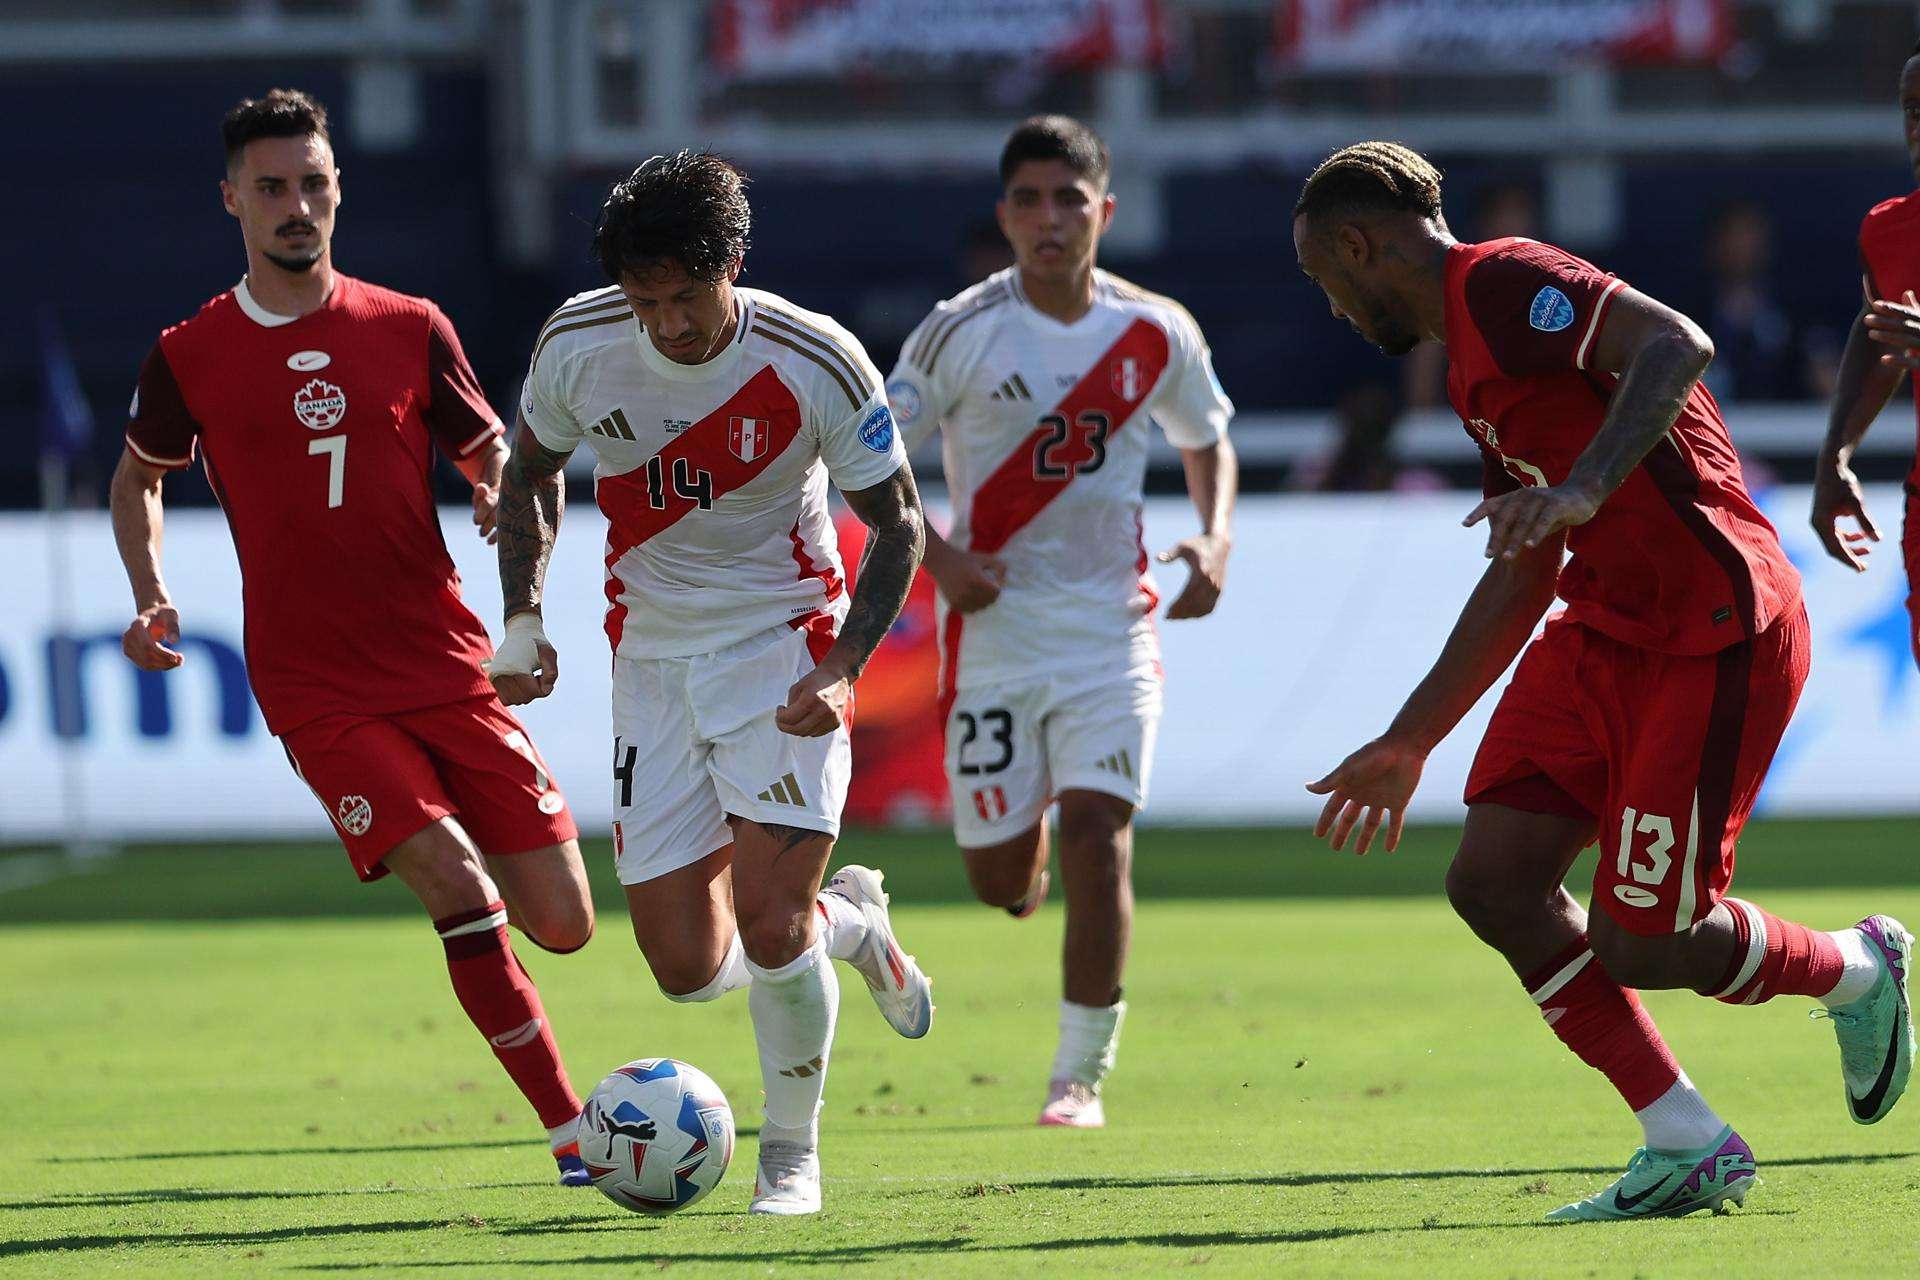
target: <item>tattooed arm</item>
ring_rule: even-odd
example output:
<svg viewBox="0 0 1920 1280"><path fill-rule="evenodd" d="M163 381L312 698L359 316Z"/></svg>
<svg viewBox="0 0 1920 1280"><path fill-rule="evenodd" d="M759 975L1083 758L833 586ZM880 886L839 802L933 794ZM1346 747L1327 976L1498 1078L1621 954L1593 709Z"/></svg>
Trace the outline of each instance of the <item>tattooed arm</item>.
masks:
<svg viewBox="0 0 1920 1280"><path fill-rule="evenodd" d="M1595 342L1588 366L1598 373L1618 375L1609 404L1600 427L1560 485L1523 488L1482 501L1464 522L1470 526L1484 519L1489 521L1488 557L1512 560L1562 530L1585 523L1667 435L1715 353L1710 338L1689 318L1630 288L1620 288Z"/></svg>
<svg viewBox="0 0 1920 1280"><path fill-rule="evenodd" d="M778 710L775 721L782 731L798 736L821 736L834 731L845 719L853 684L902 610L925 547L924 515L910 468L904 464L882 484L842 494L851 508L870 529L848 615L838 638L813 672L791 688L786 705Z"/></svg>
<svg viewBox="0 0 1920 1280"><path fill-rule="evenodd" d="M516 706L547 695L557 682L557 655L539 623L543 583L564 507L565 483L562 471L570 454L544 448L520 416L513 446L502 472L496 517L499 561L507 634L488 670L503 703Z"/></svg>

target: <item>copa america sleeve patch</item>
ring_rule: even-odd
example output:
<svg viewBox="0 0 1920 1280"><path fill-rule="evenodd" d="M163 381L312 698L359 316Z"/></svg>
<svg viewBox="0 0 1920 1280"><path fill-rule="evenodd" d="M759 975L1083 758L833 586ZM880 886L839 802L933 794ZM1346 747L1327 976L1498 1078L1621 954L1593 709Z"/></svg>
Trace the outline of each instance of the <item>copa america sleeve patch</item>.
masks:
<svg viewBox="0 0 1920 1280"><path fill-rule="evenodd" d="M904 379L895 379L887 384L886 393L892 413L897 422L903 426L911 423L919 414L922 402L920 393L914 385Z"/></svg>
<svg viewBox="0 0 1920 1280"><path fill-rule="evenodd" d="M866 447L875 452L884 454L891 450L894 438L894 419L887 406L883 405L875 407L858 428L859 439Z"/></svg>
<svg viewBox="0 0 1920 1280"><path fill-rule="evenodd" d="M1569 327L1575 319L1575 309L1569 298L1559 288L1549 285L1541 288L1532 301L1529 313L1529 323L1534 329L1549 333L1558 332Z"/></svg>

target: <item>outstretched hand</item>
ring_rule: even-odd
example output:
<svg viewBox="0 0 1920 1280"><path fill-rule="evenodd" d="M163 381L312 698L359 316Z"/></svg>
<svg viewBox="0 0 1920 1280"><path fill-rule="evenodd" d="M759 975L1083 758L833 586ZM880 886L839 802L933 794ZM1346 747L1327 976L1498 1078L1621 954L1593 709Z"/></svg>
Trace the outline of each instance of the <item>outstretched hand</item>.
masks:
<svg viewBox="0 0 1920 1280"><path fill-rule="evenodd" d="M1190 570L1186 586L1165 612L1169 621L1205 617L1216 608L1224 586L1229 547L1227 540L1215 534L1201 534L1181 540L1172 547L1157 554L1157 562L1168 565L1176 560L1185 561Z"/></svg>
<svg viewBox="0 0 1920 1280"><path fill-rule="evenodd" d="M1468 528L1484 520L1489 524L1486 558L1512 561L1525 550L1534 548L1561 531L1590 521L1600 508L1600 500L1584 490L1565 485L1522 488L1483 500L1462 522Z"/></svg>
<svg viewBox="0 0 1920 1280"><path fill-rule="evenodd" d="M1417 787L1425 762L1425 754L1382 738L1358 748L1322 779L1306 784L1308 792L1329 797L1314 827L1315 838L1326 839L1333 850L1343 850L1357 823L1360 829L1355 855L1366 855L1383 824L1387 825L1384 847L1389 853L1397 849L1403 830L1406 806Z"/></svg>

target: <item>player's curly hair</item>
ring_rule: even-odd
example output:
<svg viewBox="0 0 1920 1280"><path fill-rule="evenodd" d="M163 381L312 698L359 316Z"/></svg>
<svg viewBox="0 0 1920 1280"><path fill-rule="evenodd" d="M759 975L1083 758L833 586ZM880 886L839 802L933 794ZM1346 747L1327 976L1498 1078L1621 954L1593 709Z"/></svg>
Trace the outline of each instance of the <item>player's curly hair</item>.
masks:
<svg viewBox="0 0 1920 1280"><path fill-rule="evenodd" d="M1309 176L1294 207L1295 217L1306 216L1317 221L1328 214L1346 218L1371 213L1409 212L1437 220L1441 215L1441 172L1421 155L1404 145L1382 141L1368 141L1351 145L1329 155Z"/></svg>
<svg viewBox="0 0 1920 1280"><path fill-rule="evenodd" d="M230 169L246 145L256 139L271 138L317 136L330 142L327 110L317 99L300 90L273 88L263 98L243 100L227 112L222 121L222 137L227 163Z"/></svg>
<svg viewBox="0 0 1920 1280"><path fill-rule="evenodd" d="M731 163L712 153L682 150L672 155L655 155L613 186L603 207L593 243L593 253L610 280L618 284L625 275L644 275L666 264L676 264L696 279L709 282L720 279L750 245L751 213L745 191L749 179Z"/></svg>
<svg viewBox="0 0 1920 1280"><path fill-rule="evenodd" d="M1095 131L1077 119L1060 114L1043 114L1029 117L1014 128L1003 147L999 163L999 175L1003 189L1020 165L1032 161L1058 160L1063 162L1077 175L1104 189L1107 183L1110 167L1109 154L1103 141Z"/></svg>

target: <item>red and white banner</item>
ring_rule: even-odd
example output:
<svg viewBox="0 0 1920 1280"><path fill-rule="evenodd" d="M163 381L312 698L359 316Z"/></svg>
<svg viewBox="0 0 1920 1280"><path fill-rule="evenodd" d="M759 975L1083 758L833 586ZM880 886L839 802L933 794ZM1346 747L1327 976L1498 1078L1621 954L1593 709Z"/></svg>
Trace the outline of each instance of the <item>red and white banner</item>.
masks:
<svg viewBox="0 0 1920 1280"><path fill-rule="evenodd" d="M745 80L847 74L903 75L932 68L1035 64L1064 69L1113 65L1156 65L1163 59L1165 44L1157 0L850 0L717 0L713 8L713 66L725 78Z"/></svg>
<svg viewBox="0 0 1920 1280"><path fill-rule="evenodd" d="M1550 69L1580 58L1625 63L1692 63L1716 61L1732 45L1733 31L1730 0L1278 0L1275 9L1275 48L1283 64L1298 69L1402 69L1410 67L1494 66L1512 69Z"/></svg>

